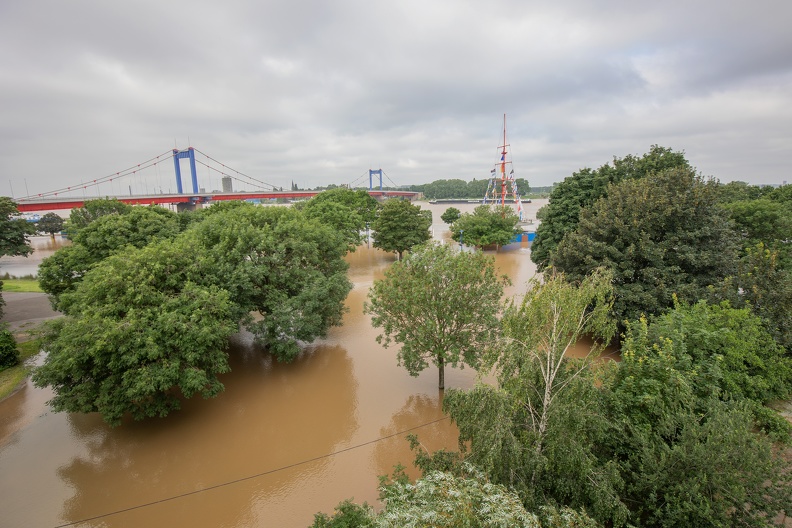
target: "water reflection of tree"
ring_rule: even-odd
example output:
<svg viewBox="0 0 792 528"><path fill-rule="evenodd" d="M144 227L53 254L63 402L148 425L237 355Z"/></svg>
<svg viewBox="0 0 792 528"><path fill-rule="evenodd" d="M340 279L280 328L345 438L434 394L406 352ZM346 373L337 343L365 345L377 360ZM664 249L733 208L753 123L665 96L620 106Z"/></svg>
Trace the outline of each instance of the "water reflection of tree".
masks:
<svg viewBox="0 0 792 528"><path fill-rule="evenodd" d="M251 344L237 343L231 351L232 372L222 378L227 391L214 400L191 400L184 402L182 411L162 420L124 423L120 428L110 429L95 415L70 415L72 434L85 448L85 453L58 470L59 477L75 490L73 497L65 503L63 517L71 522L156 501L277 469L328 454L341 442L348 442L357 428L356 407L357 382L352 375L352 362L344 348L321 346L311 348L292 364L280 364L257 352ZM329 461L321 458L294 471L278 471L186 497L135 510L113 519L113 523L135 519L136 524L181 525L207 525L208 519L216 520L216 525L238 525L250 522L254 502L297 486L307 470L313 475L320 474ZM100 518L96 525L104 525Z"/></svg>
<svg viewBox="0 0 792 528"><path fill-rule="evenodd" d="M424 394L410 395L401 409L391 417L391 422L380 430L380 437L389 437L377 443L374 455L379 476L392 474L394 465L401 464L407 467L407 473L413 478L419 477L419 472L413 467L414 455L410 450L406 435L415 434L423 447L430 453L440 449L457 450L458 430L443 413L441 408L442 404L440 396L431 397Z"/></svg>

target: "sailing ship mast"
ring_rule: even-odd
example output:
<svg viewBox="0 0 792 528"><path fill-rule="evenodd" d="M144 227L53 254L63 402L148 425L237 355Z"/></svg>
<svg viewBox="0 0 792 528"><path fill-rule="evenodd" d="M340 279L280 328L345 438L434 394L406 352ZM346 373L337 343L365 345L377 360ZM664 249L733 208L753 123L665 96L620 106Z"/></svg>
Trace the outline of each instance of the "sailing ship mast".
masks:
<svg viewBox="0 0 792 528"><path fill-rule="evenodd" d="M512 167L507 176L506 169L507 164L513 167L512 161L507 158L509 144L507 143L506 132L506 114L504 114L503 121L503 141L502 145L498 147L500 150L500 160L491 171L491 175L486 193L484 199L484 204L491 203L505 206L507 200L513 200L516 206L520 221L523 221L523 209L522 204L514 175L514 171ZM499 168L500 175L497 174Z"/></svg>

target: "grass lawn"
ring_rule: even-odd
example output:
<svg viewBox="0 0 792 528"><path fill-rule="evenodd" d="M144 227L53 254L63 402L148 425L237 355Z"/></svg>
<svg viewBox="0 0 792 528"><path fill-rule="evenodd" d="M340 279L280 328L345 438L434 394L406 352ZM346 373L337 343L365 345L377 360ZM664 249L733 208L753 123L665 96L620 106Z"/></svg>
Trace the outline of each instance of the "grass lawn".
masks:
<svg viewBox="0 0 792 528"><path fill-rule="evenodd" d="M3 285L2 290L6 292L42 292L37 279L27 278L18 279L14 278L9 279L2 279Z"/></svg>
<svg viewBox="0 0 792 528"><path fill-rule="evenodd" d="M36 338L24 342L18 343L18 348L20 352L20 364L16 366L0 371L0 400L6 397L14 391L17 387L30 373L32 367L25 364L28 359L39 353L39 342Z"/></svg>

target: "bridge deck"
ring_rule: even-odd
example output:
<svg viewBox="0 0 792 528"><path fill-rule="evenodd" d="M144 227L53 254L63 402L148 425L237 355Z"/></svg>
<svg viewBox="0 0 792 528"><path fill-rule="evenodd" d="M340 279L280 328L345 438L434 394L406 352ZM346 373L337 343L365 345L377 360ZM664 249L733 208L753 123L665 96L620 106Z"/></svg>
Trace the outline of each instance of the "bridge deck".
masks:
<svg viewBox="0 0 792 528"><path fill-rule="evenodd" d="M82 207L86 201L105 198L114 198L124 203L132 205L171 204L205 204L217 201L232 200L275 199L308 199L323 191L282 191L248 192L220 193L174 194L142 195L134 196L101 196L78 198L67 197L59 198L23 198L16 201L19 212L30 212L50 210L67 210ZM372 196L379 199L395 197L401 197L413 200L421 193L406 191L385 191L373 190L368 192Z"/></svg>

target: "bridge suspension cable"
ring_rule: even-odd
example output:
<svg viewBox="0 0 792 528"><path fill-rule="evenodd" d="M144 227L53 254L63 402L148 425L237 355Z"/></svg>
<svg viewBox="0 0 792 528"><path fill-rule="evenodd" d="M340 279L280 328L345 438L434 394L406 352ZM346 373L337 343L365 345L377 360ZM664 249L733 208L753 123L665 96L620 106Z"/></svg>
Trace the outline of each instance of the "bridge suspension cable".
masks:
<svg viewBox="0 0 792 528"><path fill-rule="evenodd" d="M98 185L135 174L142 170L155 166L159 163L165 161L165 159L159 159L165 156L169 159L172 155L171 150L156 156L138 164L118 172L75 185L69 186L46 192L26 196L16 200L22 202L27 200L58 196L60 194L77 191L91 187L97 187Z"/></svg>
<svg viewBox="0 0 792 528"><path fill-rule="evenodd" d="M197 149L194 149L196 153L200 154L206 158L212 161L242 177L247 179L248 181L243 180L200 161L196 160L196 162L208 168L209 169L219 173L224 176L227 176L243 183L258 185L264 188L263 186L269 187L273 190L277 190L279 187L269 183L254 178L232 168L213 158L207 154Z"/></svg>
<svg viewBox="0 0 792 528"><path fill-rule="evenodd" d="M351 189L362 180L367 176L368 176L368 171L366 171L357 178L348 184L348 187Z"/></svg>

